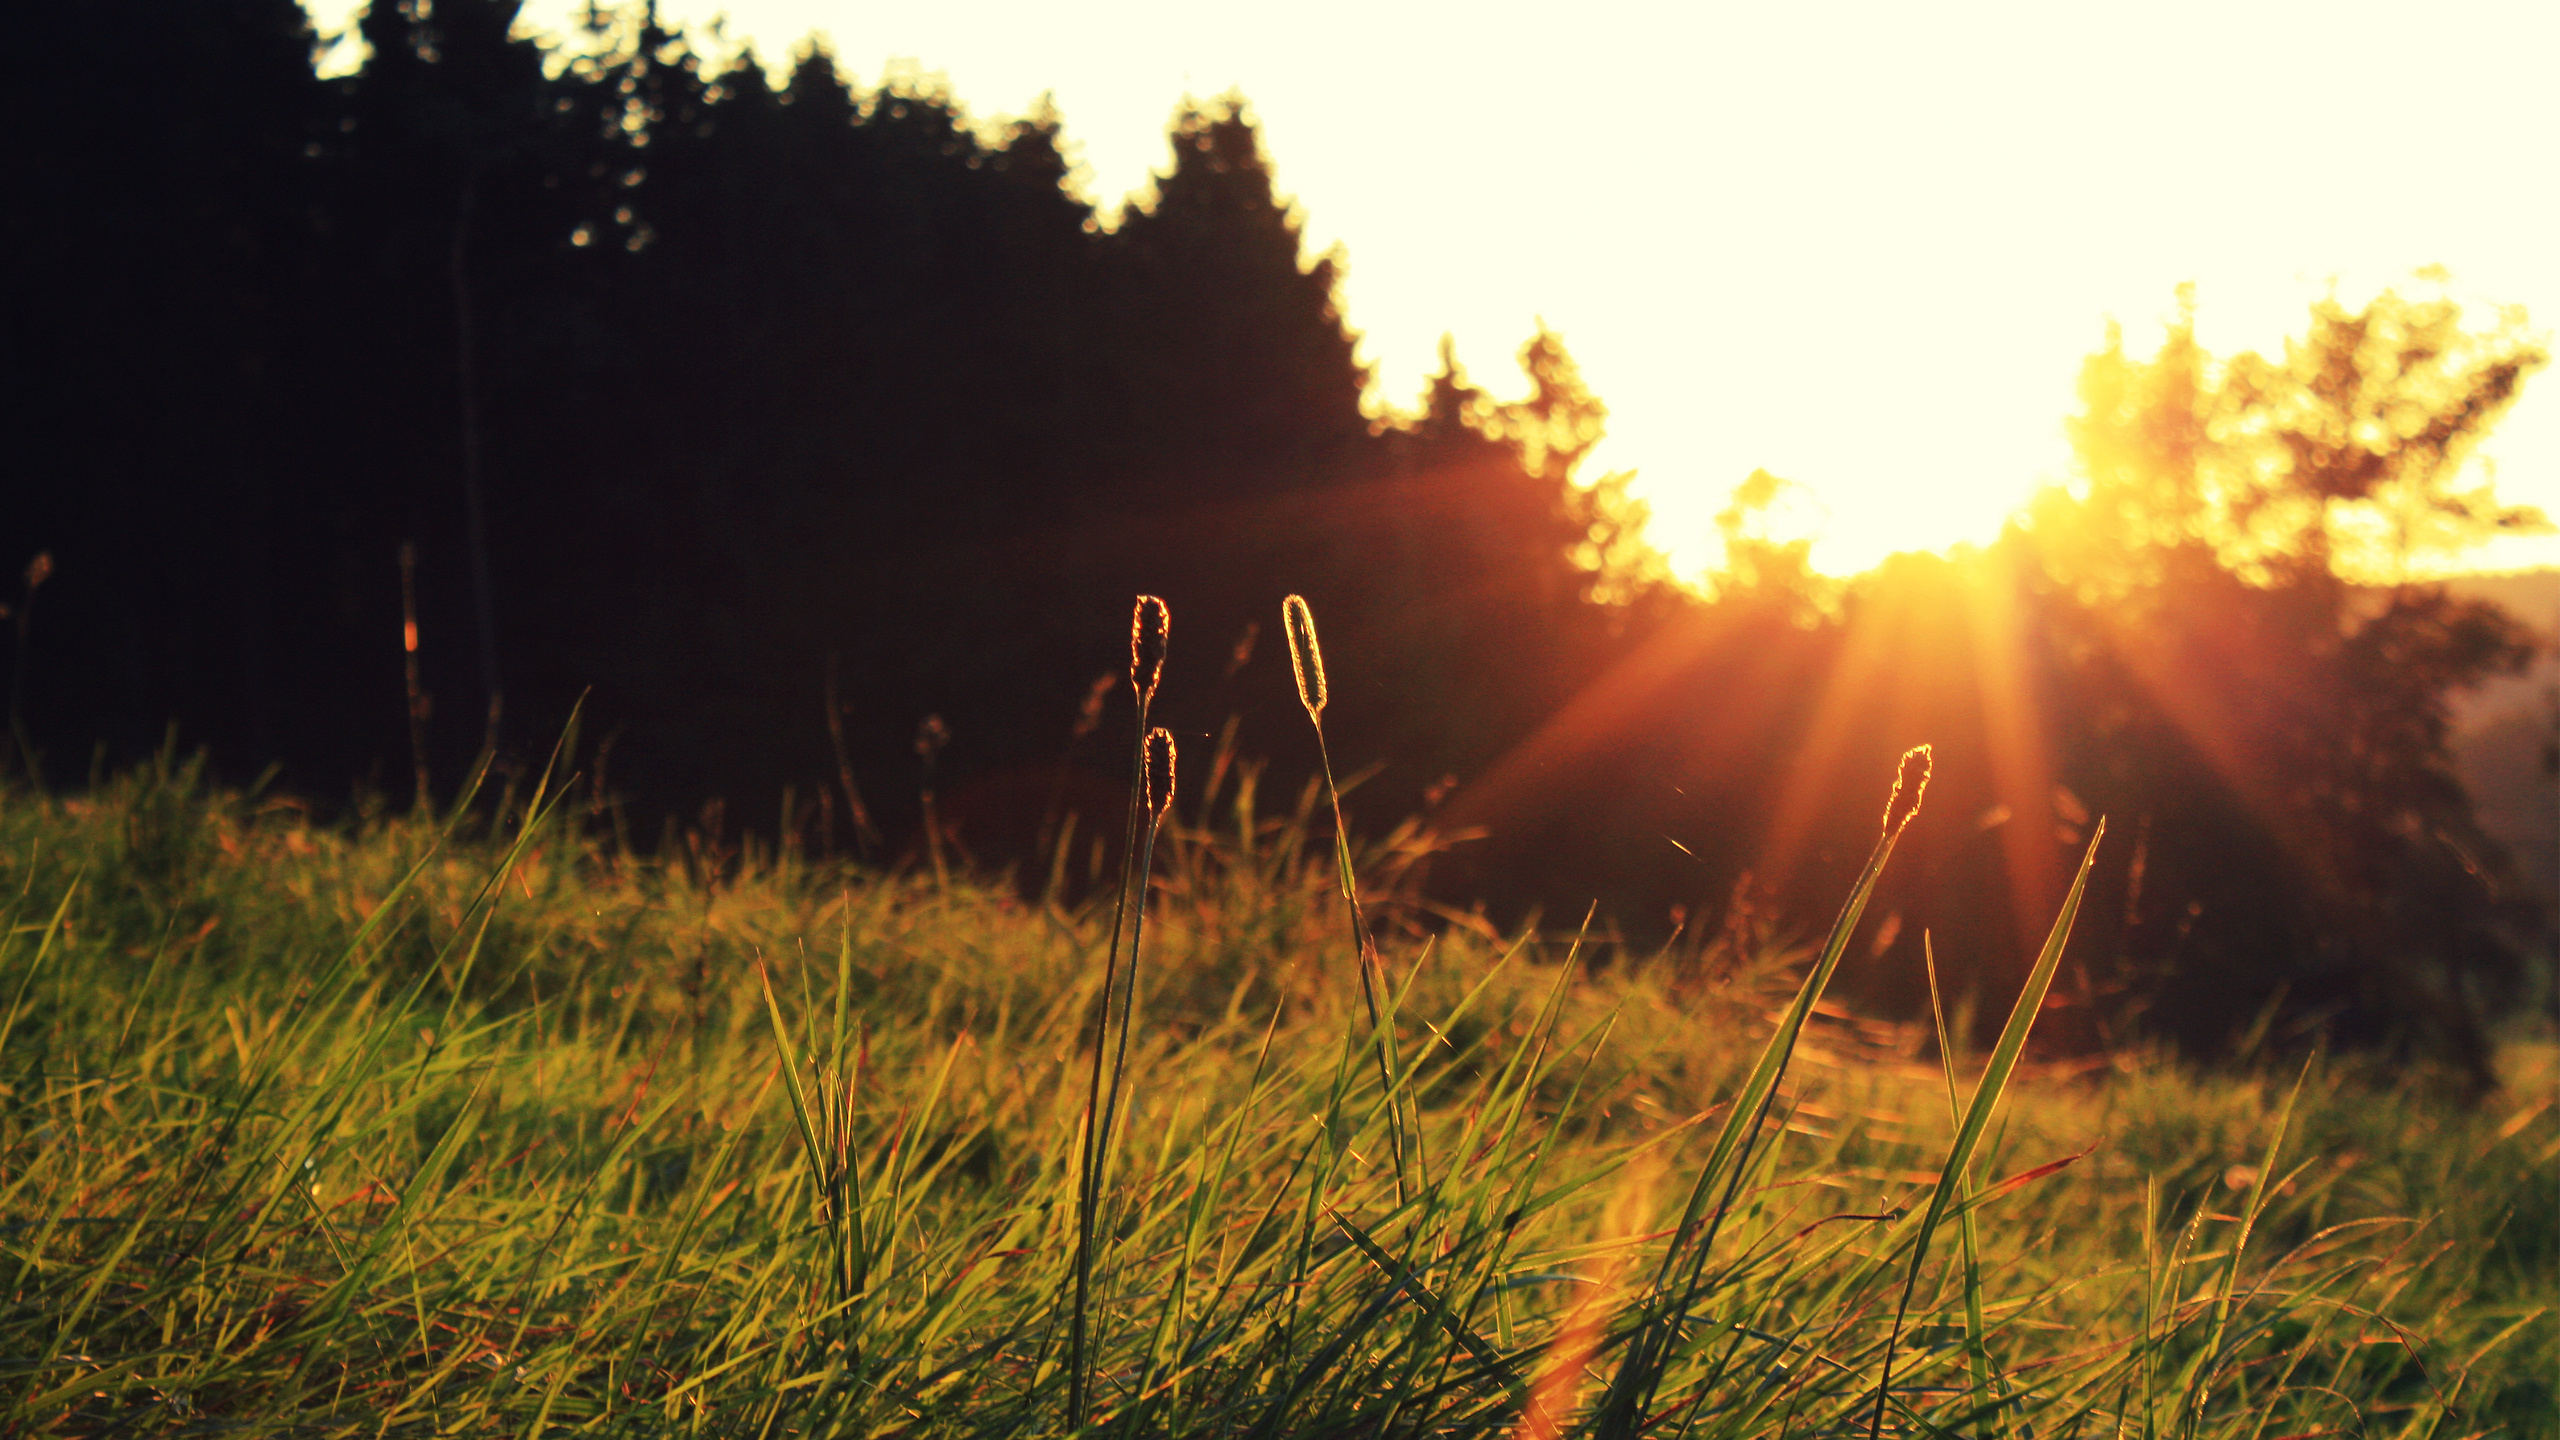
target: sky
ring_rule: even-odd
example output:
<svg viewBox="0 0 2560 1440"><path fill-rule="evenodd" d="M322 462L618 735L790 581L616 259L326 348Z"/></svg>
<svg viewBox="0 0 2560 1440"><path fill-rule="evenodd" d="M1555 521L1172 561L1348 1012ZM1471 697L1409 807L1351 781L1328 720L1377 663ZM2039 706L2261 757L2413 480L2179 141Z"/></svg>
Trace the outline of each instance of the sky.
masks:
<svg viewBox="0 0 2560 1440"><path fill-rule="evenodd" d="M1340 246L1345 310L1383 407L1411 407L1447 332L1474 380L1499 395L1523 389L1513 357L1540 319L1559 332L1611 412L1610 438L1592 464L1636 471L1658 543L1689 569L1713 560L1711 515L1760 467L1804 486L1791 522L1819 532L1815 563L1845 574L1896 550L1986 540L2036 484L2068 474L2063 430L2080 362L2121 321L2132 349L2147 354L2185 281L2196 285L2200 339L2215 352L2278 348L2331 286L2351 304L2435 266L2480 320L2521 304L2547 344L2560 318L2560 3L2087 4L1416 3L1412 0L1302 0L1288 7L1002 0L937 5L840 0L662 0L662 14L693 26L725 12L727 36L777 65L814 32L863 87L893 72L942 76L973 117L990 122L1055 99L1088 196L1112 212L1169 163L1165 129L1182 98L1243 94L1314 252ZM2560 514L2560 374L2542 373L2484 448L2504 496ZM2467 562L2485 569L2560 563L2560 536L2505 540ZM564 30L578 3L529 0L526 24ZM324 30L343 25L349 0L312 0Z"/></svg>

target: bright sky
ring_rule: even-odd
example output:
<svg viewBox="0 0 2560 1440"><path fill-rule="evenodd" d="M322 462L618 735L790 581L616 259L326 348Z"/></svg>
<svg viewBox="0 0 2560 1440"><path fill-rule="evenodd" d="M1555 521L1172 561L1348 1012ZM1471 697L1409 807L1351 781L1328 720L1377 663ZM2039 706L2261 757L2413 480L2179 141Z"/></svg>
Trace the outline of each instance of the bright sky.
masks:
<svg viewBox="0 0 2560 1440"><path fill-rule="evenodd" d="M1168 162L1163 130L1180 98L1243 91L1314 248L1344 247L1346 307L1385 404L1411 405L1446 330L1478 384L1516 392L1514 353L1540 315L1562 334L1613 415L1602 465L1638 469L1660 544L1694 566L1724 492L1758 466L1811 487L1825 528L1816 563L1853 571L1892 551L1986 538L2039 478L2061 474L2076 370L2114 316L2146 354L2182 280L2198 284L2202 340L2215 351L2278 347L2333 279L2351 302L2428 265L2448 268L2457 298L2524 305L2545 337L2560 323L2560 3L2458 3L1861 4L1301 0L1288 8L1158 0L986 0L972 5L842 0L662 0L662 13L690 24L720 12L773 63L814 30L863 86L893 65L942 75L975 117L1021 113L1053 93L1095 199L1114 205ZM2487 447L2505 495L2560 513L2560 374L2542 373ZM2483 554L2484 565L2560 564L2560 536ZM530 0L528 24L562 26L577 3ZM349 0L313 0L324 25L339 24Z"/></svg>

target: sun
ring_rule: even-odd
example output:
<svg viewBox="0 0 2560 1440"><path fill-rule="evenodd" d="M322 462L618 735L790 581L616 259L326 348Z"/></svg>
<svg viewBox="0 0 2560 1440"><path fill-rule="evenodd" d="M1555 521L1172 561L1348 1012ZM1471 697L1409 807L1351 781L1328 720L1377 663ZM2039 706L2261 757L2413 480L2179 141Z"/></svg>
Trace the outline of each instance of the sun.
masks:
<svg viewBox="0 0 2560 1440"><path fill-rule="evenodd" d="M2226 268L2188 286L2133 284L2095 293L2077 317L1984 313L1970 326L1948 323L1926 350L1897 341L1862 360L1821 369L1852 315L1809 304L1805 322L1735 359L1690 337L1603 324L1563 332L1593 389L1609 405L1609 436L1586 463L1589 475L1632 469L1630 492L1652 511L1647 536L1681 578L1695 580L1715 570L1723 553L1716 520L1744 479L1763 469L1789 482L1777 502L1749 519L1750 534L1775 541L1810 540L1812 568L1840 579L1860 575L1893 554L1989 545L2043 487L2071 482L2078 470L2067 436L2083 366L2119 330L2128 353L2151 353L2192 293L2196 338L2211 355L2282 355L2325 298L2358 309L2386 290L2451 299L2484 326L2503 311L2498 298L2437 271L2305 277ZM2467 461L2463 486L2493 485L2502 500L2560 511L2560 409L2537 380ZM2560 563L2560 533L2517 533L2441 558L2440 568L2493 570ZM1641 308L1641 284L1633 279L1617 313Z"/></svg>
<svg viewBox="0 0 2560 1440"><path fill-rule="evenodd" d="M1731 462L1675 453L1639 468L1629 491L1651 511L1647 534L1680 579L1696 582L1720 567L1724 550L1718 520L1733 508L1735 488L1756 469L1765 469L1783 481L1775 500L1741 516L1746 535L1775 542L1810 541L1812 568L1838 579L1869 571L1891 554L1912 551L1946 552L1956 546L1989 544L2045 480L2061 478L2061 456L2035 466L2026 476L1980 476L1955 468L1933 475L1912 474L1903 456L1845 456L1836 463L1767 464L1733 472ZM1606 467L1615 454L1605 450L1594 457L1594 465Z"/></svg>

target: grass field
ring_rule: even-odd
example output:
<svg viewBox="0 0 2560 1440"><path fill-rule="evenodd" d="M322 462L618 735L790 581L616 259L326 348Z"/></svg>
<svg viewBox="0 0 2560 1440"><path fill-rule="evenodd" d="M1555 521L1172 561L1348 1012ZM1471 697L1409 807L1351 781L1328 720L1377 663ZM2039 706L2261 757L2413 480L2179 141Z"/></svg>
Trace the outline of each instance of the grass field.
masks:
<svg viewBox="0 0 2560 1440"><path fill-rule="evenodd" d="M1748 954L1714 946L1606 963L1397 904L1397 842L1361 854L1391 1047L1373 1033L1316 796L1274 819L1242 766L1168 817L1153 859L1120 1110L1090 1190L1082 1150L1112 905L1024 901L1011 886L826 864L787 848L639 859L602 840L583 799L321 825L161 763L72 799L0 791L0 1432L114 1434L1064 1435L1073 1388L1091 1434L1372 1435L2560 1436L2560 1079L2547 1038L2510 1045L2508 1090L2468 1109L2337 1061L2255 1077L2199 1076L2142 1055L2066 1072L1938 1047L1816 1004L1820 944ZM1094 1233L1078 1333L1079 1209Z"/></svg>

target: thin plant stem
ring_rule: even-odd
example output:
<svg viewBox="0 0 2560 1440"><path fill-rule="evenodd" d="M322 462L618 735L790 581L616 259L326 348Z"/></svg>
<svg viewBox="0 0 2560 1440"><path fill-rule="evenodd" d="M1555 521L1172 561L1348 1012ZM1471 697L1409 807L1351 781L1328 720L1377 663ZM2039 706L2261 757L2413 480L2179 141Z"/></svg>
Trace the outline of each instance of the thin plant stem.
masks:
<svg viewBox="0 0 2560 1440"><path fill-rule="evenodd" d="M1293 594L1283 599L1283 619L1299 698L1310 719L1318 743L1320 763L1333 819L1337 881L1351 920L1363 1001L1372 1032L1387 1114L1399 1206L1410 1196L1412 1181L1407 1169L1418 1157L1411 1156L1403 1105L1397 1090L1398 1062L1393 1028L1378 996L1382 983L1377 947L1360 900L1348 836L1321 718L1329 697L1321 650L1310 606L1302 596Z"/></svg>
<svg viewBox="0 0 2560 1440"><path fill-rule="evenodd" d="M1157 596L1139 595L1132 608L1130 677L1136 714L1132 752L1129 803L1124 825L1123 865L1092 1034L1093 1051L1080 1156L1074 1286L1069 1329L1067 1424L1071 1431L1085 1424L1090 1400L1090 1319L1093 1249L1104 1162L1104 1076L1121 942L1132 902L1141 820L1146 808L1147 755L1152 702L1161 679L1169 643L1169 608Z"/></svg>

